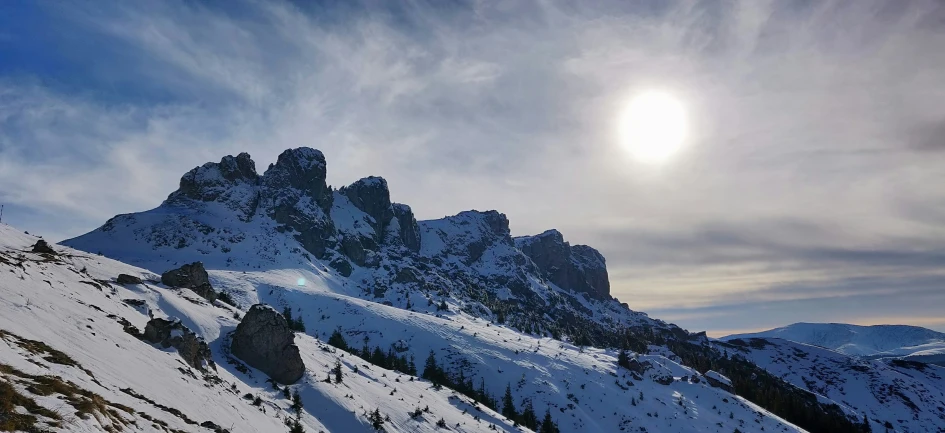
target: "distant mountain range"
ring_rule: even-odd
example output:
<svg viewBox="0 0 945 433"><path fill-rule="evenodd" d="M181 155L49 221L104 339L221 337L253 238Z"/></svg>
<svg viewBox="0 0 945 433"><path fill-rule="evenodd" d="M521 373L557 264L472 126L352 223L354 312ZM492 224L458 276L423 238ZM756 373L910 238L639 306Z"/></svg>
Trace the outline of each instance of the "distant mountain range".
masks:
<svg viewBox="0 0 945 433"><path fill-rule="evenodd" d="M882 358L894 358L945 365L945 334L921 327L902 325L884 325L864 326L835 323L797 323L790 325L761 332L729 335L720 339L724 341L736 339L765 338L776 338L823 347L843 354L873 359Z"/></svg>

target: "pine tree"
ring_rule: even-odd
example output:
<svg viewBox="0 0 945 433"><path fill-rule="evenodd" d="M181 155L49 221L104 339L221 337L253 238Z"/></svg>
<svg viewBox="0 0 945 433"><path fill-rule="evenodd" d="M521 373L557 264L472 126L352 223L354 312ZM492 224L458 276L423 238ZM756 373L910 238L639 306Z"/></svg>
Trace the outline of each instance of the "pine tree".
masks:
<svg viewBox="0 0 945 433"><path fill-rule="evenodd" d="M342 366L340 362L340 360L336 359L334 368L333 368L332 372L334 373L335 377L335 383L341 383L342 381L343 375Z"/></svg>
<svg viewBox="0 0 945 433"><path fill-rule="evenodd" d="M299 417L297 417L291 424L289 433L304 433L305 431L302 425L301 425Z"/></svg>
<svg viewBox="0 0 945 433"><path fill-rule="evenodd" d="M368 418L372 426L375 430L380 431L385 421L382 415L380 414L379 409L375 409L375 411L370 414Z"/></svg>
<svg viewBox="0 0 945 433"><path fill-rule="evenodd" d="M630 365L630 359L629 355L625 349L621 349L618 355L618 365L624 368L629 369Z"/></svg>
<svg viewBox="0 0 945 433"><path fill-rule="evenodd" d="M301 397L297 390L292 394L292 400L293 402L291 407L295 412L297 416L300 416L301 411L303 407Z"/></svg>
<svg viewBox="0 0 945 433"><path fill-rule="evenodd" d="M440 378L440 370L437 364L434 352L431 350L429 355L426 361L422 377L431 381L435 385L439 384Z"/></svg>
<svg viewBox="0 0 945 433"><path fill-rule="evenodd" d="M531 430L535 430L538 426L538 422L536 414L531 399L526 399L523 403L522 420L522 424Z"/></svg>
<svg viewBox="0 0 945 433"><path fill-rule="evenodd" d="M328 344L340 349L346 351L348 350L348 346L343 336L340 331L336 329L331 335L328 340Z"/></svg>
<svg viewBox="0 0 945 433"><path fill-rule="evenodd" d="M503 397L503 401L502 414L509 419L515 419L517 416L517 412L515 408L514 401L511 393L510 384L508 384L505 393Z"/></svg>
<svg viewBox="0 0 945 433"><path fill-rule="evenodd" d="M416 376L417 374L417 369L415 363L415 359L413 355L411 353L407 369L407 374L411 375L412 376Z"/></svg>
<svg viewBox="0 0 945 433"><path fill-rule="evenodd" d="M546 408L546 413L538 431L540 433L558 433L559 431L556 424L554 422L551 417L550 410Z"/></svg>

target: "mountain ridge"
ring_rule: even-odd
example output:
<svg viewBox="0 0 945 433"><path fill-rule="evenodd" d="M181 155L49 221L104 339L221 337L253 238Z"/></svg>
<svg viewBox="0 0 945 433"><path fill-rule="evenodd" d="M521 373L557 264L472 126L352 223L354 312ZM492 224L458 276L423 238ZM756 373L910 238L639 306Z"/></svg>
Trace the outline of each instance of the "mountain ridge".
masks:
<svg viewBox="0 0 945 433"><path fill-rule="evenodd" d="M754 333L735 334L723 337L719 340L759 338L777 338L824 347L848 355L872 358L897 358L934 363L945 362L945 334L922 327L906 325L857 325L838 323L809 323L801 322L782 327Z"/></svg>
<svg viewBox="0 0 945 433"><path fill-rule="evenodd" d="M201 260L211 269L250 271L289 267L304 269L300 278L333 281L342 293L367 293L380 301L403 306L404 290L418 290L437 300L450 299L471 311L478 311L490 318L507 318L520 329L537 329L551 317L552 329L542 329L553 334L575 334L575 319L596 326L579 338L598 343L612 326L651 326L686 335L682 331L613 302L604 256L584 244L571 246L557 230L512 238L507 217L496 211L467 211L435 220L417 221L409 205L392 202L386 180L372 175L335 190L326 184L327 164L323 152L305 147L286 150L260 175L252 158L245 152L196 167L181 177L179 188L154 210L115 216L93 232L60 242L64 245L95 252L158 272L180 264ZM533 311L545 311L540 317Z"/></svg>
<svg viewBox="0 0 945 433"><path fill-rule="evenodd" d="M746 360L723 357L702 332L694 333L631 309L610 296L605 258L591 246L570 245L556 229L535 235L512 237L507 216L497 211L467 211L435 220L417 221L409 206L391 202L387 183L380 177L367 177L335 190L325 183L327 165L323 153L311 148L285 150L261 176L255 170L255 163L245 152L194 168L181 178L180 187L154 210L115 216L93 232L60 243L158 272L201 261L214 287L222 287L238 305L270 304L309 324L308 334L319 339L353 342L335 346L349 349L370 342L379 354L408 352L421 358L427 350L444 364L445 377L466 396L502 394L502 380L526 393L528 401L569 415L567 431L611 431L635 425L669 426L683 417L697 430L732 431L729 421L702 426L687 410L671 412L671 420L646 411L646 417L663 419L655 424L633 410L625 411L626 401L609 401L620 420L595 413L609 393L624 395L641 379L672 388L679 407L687 408L682 392L704 393L705 386L721 385L805 428L860 433L862 421L833 404L772 376ZM574 382L586 380L593 373L618 377L611 388L608 376L599 376L590 383L602 389L582 398L575 396ZM756 423L769 423L770 413L758 409ZM724 415L719 408L703 409L708 417ZM622 369L617 369L600 359L618 359ZM479 378L483 394L466 382ZM508 375L526 364L534 368ZM633 353L635 363L625 362L627 353ZM725 405L743 401L723 398ZM600 401L585 407L589 398ZM784 423L779 430L794 428Z"/></svg>

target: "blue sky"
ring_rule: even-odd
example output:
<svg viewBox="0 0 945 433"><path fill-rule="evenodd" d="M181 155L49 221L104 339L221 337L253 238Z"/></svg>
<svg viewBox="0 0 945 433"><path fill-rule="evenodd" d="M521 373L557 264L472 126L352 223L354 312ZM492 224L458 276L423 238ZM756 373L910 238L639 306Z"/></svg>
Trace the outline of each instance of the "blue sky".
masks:
<svg viewBox="0 0 945 433"><path fill-rule="evenodd" d="M945 184L941 180L945 143L945 9L939 1L675 1L601 2L332 2L186 1L94 2L0 1L0 199L6 206L3 221L58 241L91 230L113 215L157 207L189 168L247 150L262 169L287 147L310 146L326 152L330 184L342 185L371 174L388 178L394 199L411 205L420 218L436 218L468 209L497 209L509 215L514 235L559 228L571 242L594 245L608 258L614 296L651 315L716 334L773 327L799 321L915 324L945 331L941 310L945 303ZM670 92L683 101L692 124L684 150L659 166L636 163L618 144L616 119L633 94L652 89Z"/></svg>

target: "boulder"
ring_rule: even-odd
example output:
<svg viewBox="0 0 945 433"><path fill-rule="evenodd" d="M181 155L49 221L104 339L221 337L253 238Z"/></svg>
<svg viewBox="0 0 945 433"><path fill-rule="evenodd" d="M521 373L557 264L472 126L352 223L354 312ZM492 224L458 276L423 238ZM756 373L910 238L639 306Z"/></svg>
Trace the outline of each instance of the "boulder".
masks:
<svg viewBox="0 0 945 433"><path fill-rule="evenodd" d="M210 284L208 274L201 262L193 262L195 263L183 265L182 267L164 272L161 277L161 282L170 287L179 287L188 288L212 303L216 299L217 294Z"/></svg>
<svg viewBox="0 0 945 433"><path fill-rule="evenodd" d="M43 239L39 239L32 247L32 252L36 253L45 254L57 254L55 250Z"/></svg>
<svg viewBox="0 0 945 433"><path fill-rule="evenodd" d="M127 285L143 284L143 282L141 278L127 274L119 274L116 280L118 284Z"/></svg>
<svg viewBox="0 0 945 433"><path fill-rule="evenodd" d="M153 344L160 344L162 348L174 347L181 357L189 366L205 371L205 364L215 369L215 365L212 359L211 351L207 343L179 321L174 321L158 318L154 318L149 321L141 338L146 341Z"/></svg>
<svg viewBox="0 0 945 433"><path fill-rule="evenodd" d="M298 347L294 343L294 334L283 316L269 305L257 304L252 306L243 318L232 335L231 350L232 354L246 363L268 375L277 382L284 384L291 384L299 380L304 373L305 369Z"/></svg>

